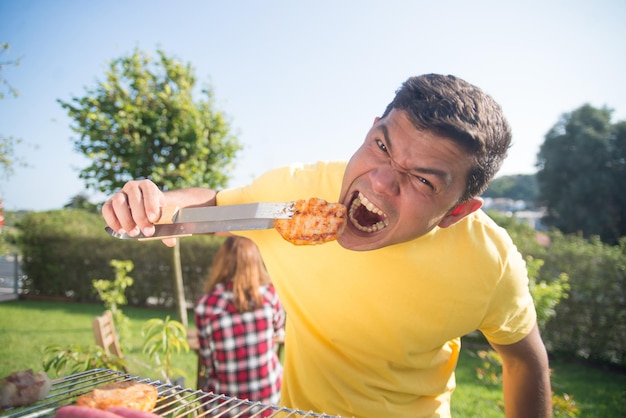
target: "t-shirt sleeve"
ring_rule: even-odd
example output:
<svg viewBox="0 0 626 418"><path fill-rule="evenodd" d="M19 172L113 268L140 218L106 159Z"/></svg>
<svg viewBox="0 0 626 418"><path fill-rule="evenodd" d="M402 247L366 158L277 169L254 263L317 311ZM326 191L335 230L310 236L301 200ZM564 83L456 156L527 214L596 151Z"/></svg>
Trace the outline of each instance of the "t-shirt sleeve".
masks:
<svg viewBox="0 0 626 418"><path fill-rule="evenodd" d="M527 269L522 256L511 242L508 253L508 258L504 260L502 275L496 286L492 299L486 314L479 328L488 340L496 344L505 345L516 343L529 334L535 325L536 321L536 313L533 300L529 290Z"/></svg>

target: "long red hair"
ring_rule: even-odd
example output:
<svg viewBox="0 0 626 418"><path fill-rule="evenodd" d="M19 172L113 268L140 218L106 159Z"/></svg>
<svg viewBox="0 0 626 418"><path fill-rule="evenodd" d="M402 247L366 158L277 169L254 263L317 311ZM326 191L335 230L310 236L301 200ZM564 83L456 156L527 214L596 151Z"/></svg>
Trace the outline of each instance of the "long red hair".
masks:
<svg viewBox="0 0 626 418"><path fill-rule="evenodd" d="M234 304L239 312L251 311L262 305L262 297L258 291L258 286L270 284L270 278L257 245L250 239L237 236L229 236L222 245L215 256L204 290L208 293L219 283L233 282Z"/></svg>

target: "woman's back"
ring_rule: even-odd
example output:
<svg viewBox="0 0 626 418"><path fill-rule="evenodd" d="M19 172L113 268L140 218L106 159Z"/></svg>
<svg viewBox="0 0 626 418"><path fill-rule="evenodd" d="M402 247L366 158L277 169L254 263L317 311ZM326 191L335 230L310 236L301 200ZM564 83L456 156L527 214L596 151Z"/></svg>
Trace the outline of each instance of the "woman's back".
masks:
<svg viewBox="0 0 626 418"><path fill-rule="evenodd" d="M267 404L279 404L282 379L282 366L276 353L274 338L284 333L285 314L270 279L256 244L246 237L228 237L216 255L205 288L205 293L198 301L195 308L195 320L198 331L200 352L206 371L206 382L202 385L205 391ZM241 411L229 410L232 415ZM270 415L270 411L257 416Z"/></svg>
<svg viewBox="0 0 626 418"><path fill-rule="evenodd" d="M259 291L263 298L263 304L255 310L239 313L233 302L232 283L217 285L212 292L201 297L196 306L196 324L199 334L201 352L208 374L205 391L225 394L236 397L269 403L278 404L282 372L282 367L276 353L274 342L275 334L282 332L285 318L277 296L272 285L259 286Z"/></svg>

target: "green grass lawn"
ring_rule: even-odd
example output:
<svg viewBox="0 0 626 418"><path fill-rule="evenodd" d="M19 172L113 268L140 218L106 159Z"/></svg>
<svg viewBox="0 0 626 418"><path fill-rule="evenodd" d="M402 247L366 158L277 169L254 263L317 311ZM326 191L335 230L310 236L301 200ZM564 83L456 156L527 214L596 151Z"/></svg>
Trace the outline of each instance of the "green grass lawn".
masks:
<svg viewBox="0 0 626 418"><path fill-rule="evenodd" d="M103 312L103 305L92 304L28 301L0 302L0 378L14 371L27 369L42 370L42 352L47 345L94 345L92 319ZM566 393L573 396L583 418L598 418L626 416L626 374L587 366L582 364L556 360L552 361L553 374L552 379L553 391L560 395ZM504 417L499 405L502 401L501 386L486 384L477 379L475 371L481 362L470 348L463 347L457 370L457 389L452 399L453 416L465 418L479 418ZM177 317L174 310L123 307L124 312L131 320L132 348L124 353L129 360L129 373L157 380L161 377L152 369L142 366L150 361L141 352L141 327L146 320L153 318ZM174 356L174 366L185 371L185 385L195 389L196 355L192 352Z"/></svg>
<svg viewBox="0 0 626 418"><path fill-rule="evenodd" d="M0 303L0 378L18 370L31 369L35 371L42 370L43 351L46 346L53 345L67 346L74 344L82 346L95 344L92 326L94 317L102 314L104 307L100 304L68 303L35 301L27 300L4 302ZM162 380L161 376L151 368L144 367L151 362L147 355L142 353L143 339L141 335L141 327L148 319L157 318L165 319L168 315L173 319L178 319L174 310L154 309L143 309L124 306L121 310L131 319L131 334L130 349L125 350L124 354L128 364L129 373L157 380ZM186 386L195 388L196 380L195 376L197 358L194 351L174 356L173 366L184 371ZM188 324L193 325L193 317ZM56 377L49 372L51 378Z"/></svg>

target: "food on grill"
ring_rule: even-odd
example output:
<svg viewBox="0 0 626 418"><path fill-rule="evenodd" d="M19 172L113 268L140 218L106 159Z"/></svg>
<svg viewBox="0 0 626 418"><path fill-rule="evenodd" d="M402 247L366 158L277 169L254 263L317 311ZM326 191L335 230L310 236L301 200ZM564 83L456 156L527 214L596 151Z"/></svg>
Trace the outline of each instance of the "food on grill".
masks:
<svg viewBox="0 0 626 418"><path fill-rule="evenodd" d="M84 393L99 388L103 385L115 380L125 379L150 384L158 389L158 404L155 411L149 416L153 417L156 412L162 417L188 417L195 413L183 407L193 405L198 416L215 416L225 417L214 412L221 408L227 408L231 411L238 407L251 407L246 412L238 416L262 417L268 414L272 417L313 417L340 418L334 416L292 409L285 407L240 399L235 397L189 389L122 373L113 370L103 369L92 369L54 380L49 394L44 401L28 407L26 411L9 412L9 416L36 417L52 417L55 411L59 412L58 418L122 418L120 413L113 414L117 409L102 410L75 405L77 389ZM105 412L109 415L98 415ZM135 413L142 413L138 409ZM2 411L0 416L5 416ZM68 406L72 407L66 410Z"/></svg>
<svg viewBox="0 0 626 418"><path fill-rule="evenodd" d="M4 408L28 405L44 398L50 390L52 383L46 374L42 371L35 374L32 370L25 370L16 372L4 378L0 382L0 409Z"/></svg>
<svg viewBox="0 0 626 418"><path fill-rule="evenodd" d="M157 389L153 386L148 384L132 381L125 381L107 384L98 388L87 394L80 396L77 400L77 405L105 410L111 407L124 407L142 411L151 411L155 407L158 395Z"/></svg>
<svg viewBox="0 0 626 418"><path fill-rule="evenodd" d="M311 198L307 200L298 200L294 202L294 213L292 219L278 219L274 221L274 226L284 239L295 245L312 245L325 243L331 241L336 240L343 231L346 225L347 213L346 207L340 203L330 203L322 199L316 198Z"/></svg>
<svg viewBox="0 0 626 418"><path fill-rule="evenodd" d="M73 405L68 405L62 407L58 409L54 417L57 418L121 418L120 416L112 412L107 411L89 407Z"/></svg>

